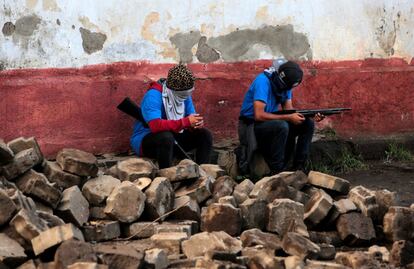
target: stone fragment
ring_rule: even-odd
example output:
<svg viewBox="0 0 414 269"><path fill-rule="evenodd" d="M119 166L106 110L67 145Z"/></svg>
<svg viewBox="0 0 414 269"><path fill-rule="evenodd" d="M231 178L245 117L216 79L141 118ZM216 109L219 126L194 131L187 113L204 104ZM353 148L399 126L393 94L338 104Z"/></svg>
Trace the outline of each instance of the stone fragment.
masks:
<svg viewBox="0 0 414 269"><path fill-rule="evenodd" d="M0 166L10 163L12 161L13 161L14 154L12 150L6 145L2 139L0 139Z"/></svg>
<svg viewBox="0 0 414 269"><path fill-rule="evenodd" d="M75 263L70 265L65 268L70 269L108 269L110 268L106 265L99 264L90 262L77 262Z"/></svg>
<svg viewBox="0 0 414 269"><path fill-rule="evenodd" d="M338 232L336 231L327 231L323 232L313 231L309 231L309 239L313 242L319 244L330 244L336 247L339 247L343 245L343 242Z"/></svg>
<svg viewBox="0 0 414 269"><path fill-rule="evenodd" d="M282 247L285 252L291 255L300 257L303 259L309 256L310 255L318 255L320 251L320 247L305 237L297 233L291 232L289 232L284 235L282 243Z"/></svg>
<svg viewBox="0 0 414 269"><path fill-rule="evenodd" d="M223 204L227 204L231 205L235 207L239 207L238 206L233 196L223 196L218 199L218 203Z"/></svg>
<svg viewBox="0 0 414 269"><path fill-rule="evenodd" d="M288 186L279 175L276 175L271 177L266 177L258 181L255 185L253 189L250 194L250 198L259 198L266 201L270 204L275 199L289 198L291 195Z"/></svg>
<svg viewBox="0 0 414 269"><path fill-rule="evenodd" d="M79 176L87 176L96 177L98 170L97 161L96 157L92 154L87 152L76 149L63 149L57 154L56 161L64 171L75 174Z"/></svg>
<svg viewBox="0 0 414 269"><path fill-rule="evenodd" d="M169 216L173 219L180 220L193 220L199 222L200 220L200 209L198 204L196 200L193 199L188 196L183 196L176 198L174 201L174 209L175 211Z"/></svg>
<svg viewBox="0 0 414 269"><path fill-rule="evenodd" d="M34 201L36 209L36 211L46 212L52 214L53 214L53 208L49 207L49 206L44 204L44 203L38 201Z"/></svg>
<svg viewBox="0 0 414 269"><path fill-rule="evenodd" d="M333 199L326 192L321 189L311 197L310 201L306 204L305 213L304 218L307 223L311 223L312 225L316 225L320 223L328 214L333 204Z"/></svg>
<svg viewBox="0 0 414 269"><path fill-rule="evenodd" d="M36 205L32 198L25 196L21 191L16 188L17 189L8 189L7 192L10 198L11 198L15 205L18 211L22 209L31 210L36 211L37 209Z"/></svg>
<svg viewBox="0 0 414 269"><path fill-rule="evenodd" d="M0 189L0 226L7 223L13 217L15 212L16 212L17 208L13 201L4 190Z"/></svg>
<svg viewBox="0 0 414 269"><path fill-rule="evenodd" d="M43 174L35 172L34 170L29 170L17 179L16 184L21 191L25 194L39 200L52 207L52 208L56 208L61 198L62 194L59 190L51 185Z"/></svg>
<svg viewBox="0 0 414 269"><path fill-rule="evenodd" d="M213 191L212 193L215 201L219 201L217 200L222 197L231 195L233 192L234 188L237 184L231 177L227 176L223 176L219 178L213 183Z"/></svg>
<svg viewBox="0 0 414 269"><path fill-rule="evenodd" d="M385 215L383 221L383 230L388 240L392 241L405 240L410 240L414 239L414 211L407 207L402 207L392 206Z"/></svg>
<svg viewBox="0 0 414 269"><path fill-rule="evenodd" d="M97 207L90 207L89 210L90 211L89 215L89 219L92 220L104 220L108 218L104 211L105 207L104 206L101 206Z"/></svg>
<svg viewBox="0 0 414 269"><path fill-rule="evenodd" d="M241 269L246 269L246 267L232 262L230 261L226 261L211 259L205 258L201 258L196 260L195 267L198 268L220 269L221 268Z"/></svg>
<svg viewBox="0 0 414 269"><path fill-rule="evenodd" d="M64 225L65 223L62 219L54 215L52 214L54 213L49 213L41 211L38 211L36 212L40 219L44 221L47 227L50 228L57 226Z"/></svg>
<svg viewBox="0 0 414 269"><path fill-rule="evenodd" d="M79 240L84 241L83 233L76 227L72 224L66 224L60 226L54 227L42 232L37 236L32 239L31 241L35 255L39 255L51 247L56 246L65 241L71 239L75 239Z"/></svg>
<svg viewBox="0 0 414 269"><path fill-rule="evenodd" d="M242 249L242 242L237 239L232 237L225 232L221 231L217 232L204 232L193 235L189 239L182 242L182 248L183 252L187 257L191 259L197 257L202 256L209 251L215 250L218 251L227 251L231 253L239 253Z"/></svg>
<svg viewBox="0 0 414 269"><path fill-rule="evenodd" d="M376 260L365 252L359 251L352 251L350 252L338 252L335 257L335 261L338 263L351 268L373 268L371 269L381 268L380 262Z"/></svg>
<svg viewBox="0 0 414 269"><path fill-rule="evenodd" d="M111 194L107 199L107 204L105 208L105 213L109 216L113 218L122 222L130 223L138 219L141 215L144 209L146 196L137 186L132 183L128 181L123 181L119 186L115 187Z"/></svg>
<svg viewBox="0 0 414 269"><path fill-rule="evenodd" d="M349 269L349 267L339 264L333 262L329 262L312 260L307 260L306 263L306 269Z"/></svg>
<svg viewBox="0 0 414 269"><path fill-rule="evenodd" d="M329 244L318 244L319 248L320 246L320 251L317 256L314 257L318 259L321 260L332 260L334 259L336 254L336 250L334 246Z"/></svg>
<svg viewBox="0 0 414 269"><path fill-rule="evenodd" d="M83 185L82 190L83 195L87 199L90 204L95 205L99 205L106 200L109 195L110 195L114 188L121 184L120 180L117 179L111 176L103 175L89 180Z"/></svg>
<svg viewBox="0 0 414 269"><path fill-rule="evenodd" d="M165 223L160 224L155 226L154 229L155 234L168 233L186 233L188 237L192 235L192 226L189 224L169 223L163 222Z"/></svg>
<svg viewBox="0 0 414 269"><path fill-rule="evenodd" d="M152 181L152 179L148 177L143 177L136 179L133 183L142 191L143 191L148 187L151 185Z"/></svg>
<svg viewBox="0 0 414 269"><path fill-rule="evenodd" d="M288 231L295 231L300 234L305 236L309 235L306 227L303 221L304 217L304 208L302 204L293 201L289 199L275 199L273 202L268 204L266 212L268 222L266 228L269 231L275 232L283 237Z"/></svg>
<svg viewBox="0 0 414 269"><path fill-rule="evenodd" d="M257 228L261 230L263 230L266 224L266 214L263 213L266 212L266 202L262 200L258 199L247 199L239 206L241 213L243 223L242 227L244 228L242 229L250 229Z"/></svg>
<svg viewBox="0 0 414 269"><path fill-rule="evenodd" d="M278 250L282 248L282 244L281 240L277 235L270 233L265 233L258 229L251 229L245 231L241 234L240 239L242 241L243 247L251 247L259 245L263 246L266 249L270 249L274 251Z"/></svg>
<svg viewBox="0 0 414 269"><path fill-rule="evenodd" d="M173 209L174 205L175 194L174 193L170 181L166 178L160 177L156 177L152 182L149 188L146 189L145 193L146 197L145 208L145 216L152 220L156 219L162 216ZM164 217L161 219L163 220L166 218Z"/></svg>
<svg viewBox="0 0 414 269"><path fill-rule="evenodd" d="M300 190L307 184L309 180L307 175L302 171L298 170L299 171L291 172L283 172L279 174L283 179L287 185L291 186L298 190Z"/></svg>
<svg viewBox="0 0 414 269"><path fill-rule="evenodd" d="M18 153L28 149L34 149L35 152L38 157L38 162L35 164L39 164L42 163L43 159L43 155L40 149L40 147L37 141L34 137L27 138L27 139L23 137L20 137L8 142L7 145L13 152L14 154L18 154Z"/></svg>
<svg viewBox="0 0 414 269"><path fill-rule="evenodd" d="M254 187L254 183L250 180L248 179L246 179L240 183L236 186L234 188L233 195L238 205L242 203L249 198L249 195L251 191L252 191Z"/></svg>
<svg viewBox="0 0 414 269"><path fill-rule="evenodd" d="M150 267L156 269L165 269L168 267L169 263L168 257L166 252L162 249L154 248L155 249L146 250L145 253L145 263Z"/></svg>
<svg viewBox="0 0 414 269"><path fill-rule="evenodd" d="M117 238L121 235L119 222L117 221L93 221L88 224L83 226L82 228L85 241L89 242L92 241L96 242L105 241Z"/></svg>
<svg viewBox="0 0 414 269"><path fill-rule="evenodd" d="M376 202L378 205L378 214L377 218L381 223L390 206L396 206L397 202L396 201L396 193L383 189L384 190L379 190L375 191L375 194Z"/></svg>
<svg viewBox="0 0 414 269"><path fill-rule="evenodd" d="M173 268L175 269L179 268L196 269L196 263L197 259L171 259L170 257L173 255L169 255L169 260L170 258L169 267L169 268Z"/></svg>
<svg viewBox="0 0 414 269"><path fill-rule="evenodd" d="M372 220L360 213L354 212L344 214L339 217L337 221L336 227L342 240L346 243L350 245L357 245L364 244L369 242L376 237L376 236Z"/></svg>
<svg viewBox="0 0 414 269"><path fill-rule="evenodd" d="M240 235L242 222L240 209L234 207L230 205L214 203L207 207L202 210L201 217L201 230L209 232L218 231L223 231L233 236Z"/></svg>
<svg viewBox="0 0 414 269"><path fill-rule="evenodd" d="M89 204L82 194L82 193L76 185L67 189L63 192L63 196L58 208L58 215L67 222L71 222L78 226L81 226L88 221L89 215Z"/></svg>
<svg viewBox="0 0 414 269"><path fill-rule="evenodd" d="M296 189L290 186L288 186L289 192L290 192L290 196L289 198L294 201L297 202L301 203L301 204L305 205L310 201L311 197L312 196L310 196L304 192L296 190Z"/></svg>
<svg viewBox="0 0 414 269"><path fill-rule="evenodd" d="M214 164L204 164L200 165L200 168L206 172L207 174L215 179L219 178L220 177L225 176L226 172L218 165Z"/></svg>
<svg viewBox="0 0 414 269"><path fill-rule="evenodd" d="M169 255L174 254L180 254L181 252L181 242L187 239L188 239L188 235L185 233L177 233L173 232L171 233L162 233L151 236L151 241L153 242L153 246L156 248L165 249L166 251Z"/></svg>
<svg viewBox="0 0 414 269"><path fill-rule="evenodd" d="M305 267L305 263L303 259L303 258L296 256L289 256L285 258L284 263L284 268L287 269L302 269Z"/></svg>
<svg viewBox="0 0 414 269"><path fill-rule="evenodd" d="M71 239L63 242L57 249L55 253L54 259L56 267L56 269L64 269L73 264L79 262L97 262L97 258L95 253L91 244L84 242L76 240Z"/></svg>
<svg viewBox="0 0 414 269"><path fill-rule="evenodd" d="M15 229L12 225L10 225L3 227L0 231L0 232L6 235L10 238L18 243L24 250L30 252L32 249L32 245L31 247L30 241L26 241L26 239L21 236ZM0 263L1 265L1 261Z"/></svg>
<svg viewBox="0 0 414 269"><path fill-rule="evenodd" d="M34 167L39 161L39 156L38 156L33 148L32 148L20 152L16 154L12 162L2 167L2 173L4 177L8 180L11 180L24 173Z"/></svg>
<svg viewBox="0 0 414 269"><path fill-rule="evenodd" d="M18 267L16 268L19 269L37 269L37 266L33 260L30 260L26 262Z"/></svg>
<svg viewBox="0 0 414 269"><path fill-rule="evenodd" d="M138 238L148 238L155 234L155 227L159 224L152 222L136 222L126 226L124 232L127 237Z"/></svg>
<svg viewBox="0 0 414 269"><path fill-rule="evenodd" d="M370 255L375 256L381 256L381 260L388 263L390 258L390 254L389 250L385 247L382 246L382 247L376 245L372 245L374 246L369 247L368 252Z"/></svg>
<svg viewBox="0 0 414 269"><path fill-rule="evenodd" d="M357 209L356 205L349 199L341 199L339 200L334 202L334 204L333 204L335 208L339 213L340 214L345 214L354 211L358 210Z"/></svg>
<svg viewBox="0 0 414 269"><path fill-rule="evenodd" d="M133 248L127 245L123 245L107 243L103 244L102 243L94 246L94 250L97 254L101 262L106 265L111 269L120 268L127 268L125 269L134 268L142 268L144 261L144 253Z"/></svg>
<svg viewBox="0 0 414 269"><path fill-rule="evenodd" d="M121 181L130 181L132 182L142 177L146 177L153 178L157 171L155 165L150 161L145 159L139 158L131 158L126 160L118 162L116 166L116 173L118 177Z"/></svg>
<svg viewBox="0 0 414 269"><path fill-rule="evenodd" d="M63 171L61 167L55 162L45 161L43 169L43 172L50 182L56 183L57 187L64 189L77 185L81 184L82 178L80 176Z"/></svg>
<svg viewBox="0 0 414 269"><path fill-rule="evenodd" d="M159 171L158 176L167 178L172 182L177 182L200 177L200 170L198 164L190 160L183 160L177 165L172 167L161 169Z"/></svg>
<svg viewBox="0 0 414 269"><path fill-rule="evenodd" d="M203 202L207 199L212 195L212 182L210 178L206 177L202 177L195 181L195 182L188 186L184 186L180 188L175 192L175 196L178 197L184 196L188 196L197 201L199 204Z"/></svg>
<svg viewBox="0 0 414 269"><path fill-rule="evenodd" d="M248 268L257 269L255 268L266 269L285 269L284 265L279 261L271 254L263 251L259 251L252 255L250 256L248 260Z"/></svg>
<svg viewBox="0 0 414 269"><path fill-rule="evenodd" d="M3 233L0 233L0 268L5 268L2 266L7 266L11 268L15 268L19 265L23 263L27 258L23 248L20 244Z"/></svg>
<svg viewBox="0 0 414 269"><path fill-rule="evenodd" d="M376 201L375 192L368 189L362 186L357 186L350 190L349 195L349 199L355 203L355 204L361 211L365 216L375 219L377 216L379 212L379 207Z"/></svg>
<svg viewBox="0 0 414 269"><path fill-rule="evenodd" d="M404 240L400 240L393 243L390 255L390 264L391 264L398 267L403 267L412 263L414 263L414 243L409 241Z"/></svg>
<svg viewBox="0 0 414 269"><path fill-rule="evenodd" d="M337 177L326 174L319 172L314 171L310 171L308 175L309 181L309 183L315 186L324 188L330 190L336 191L340 193L346 194L348 193L350 188L350 184L347 180Z"/></svg>
<svg viewBox="0 0 414 269"><path fill-rule="evenodd" d="M10 223L15 229L18 234L28 241L32 239L37 236L48 228L46 224L43 220L39 218L35 211L21 209L13 218Z"/></svg>

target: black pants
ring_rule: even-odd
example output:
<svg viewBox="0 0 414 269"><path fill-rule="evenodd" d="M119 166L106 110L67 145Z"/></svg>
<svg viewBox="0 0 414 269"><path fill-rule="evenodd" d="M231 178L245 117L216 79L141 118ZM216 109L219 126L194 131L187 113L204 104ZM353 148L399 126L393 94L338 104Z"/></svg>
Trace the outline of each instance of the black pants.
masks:
<svg viewBox="0 0 414 269"><path fill-rule="evenodd" d="M186 130L181 133L175 133L167 131L156 133L151 133L145 136L142 143L142 149L144 156L157 159L160 169L172 166L174 156L182 158L186 157L175 144L175 140L185 151L196 149L196 162L199 164L208 163L210 159L210 155L212 150L212 136L209 130L202 128L203 129Z"/></svg>

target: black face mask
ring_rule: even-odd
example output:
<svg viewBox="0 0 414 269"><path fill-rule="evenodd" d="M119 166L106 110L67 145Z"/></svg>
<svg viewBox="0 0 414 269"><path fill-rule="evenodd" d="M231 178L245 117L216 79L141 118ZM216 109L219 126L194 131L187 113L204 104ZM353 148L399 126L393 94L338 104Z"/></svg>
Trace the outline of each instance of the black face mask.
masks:
<svg viewBox="0 0 414 269"><path fill-rule="evenodd" d="M284 92L290 89L282 79L280 78L278 73L276 72L269 74L265 72L264 74L266 75L269 80L270 81L273 94L278 102L280 102L282 101L282 97Z"/></svg>

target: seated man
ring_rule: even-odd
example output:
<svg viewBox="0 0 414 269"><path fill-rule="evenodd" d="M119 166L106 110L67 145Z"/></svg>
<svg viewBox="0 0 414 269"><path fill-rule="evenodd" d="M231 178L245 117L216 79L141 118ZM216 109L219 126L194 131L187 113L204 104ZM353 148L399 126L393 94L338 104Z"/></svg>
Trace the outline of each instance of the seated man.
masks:
<svg viewBox="0 0 414 269"><path fill-rule="evenodd" d="M243 153L241 154L243 159L239 165L246 172L246 168L256 147L263 156L273 175L287 169L286 166L294 151L293 170L304 170L305 163L309 154L310 146L314 130L314 121L298 113L280 115L272 114L278 110L280 105L283 110L289 110L293 109L292 100L292 89L298 86L302 82L303 72L297 63L283 59L274 60L273 66L258 75L253 82L245 95L240 114L239 129L239 137ZM323 119L323 115L317 114L315 120L319 121ZM297 137L296 150L295 149L296 136Z"/></svg>
<svg viewBox="0 0 414 269"><path fill-rule="evenodd" d="M141 105L142 113L145 123L138 121L135 123L133 133L130 140L132 148L138 155L157 159L160 169L170 167L172 163L174 155L182 153L177 147L176 143L186 151L196 149L196 162L199 164L208 163L212 147L212 136L210 132L204 128L203 117L196 113L191 96L194 90L194 78L192 73L185 65L177 65L169 70L167 79L162 79L158 82L153 82L144 96Z"/></svg>

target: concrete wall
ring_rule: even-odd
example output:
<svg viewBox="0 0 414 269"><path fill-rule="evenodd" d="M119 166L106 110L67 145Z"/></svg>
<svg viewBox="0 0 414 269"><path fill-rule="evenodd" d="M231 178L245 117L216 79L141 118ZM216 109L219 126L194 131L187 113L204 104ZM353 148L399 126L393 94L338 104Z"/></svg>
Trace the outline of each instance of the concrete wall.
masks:
<svg viewBox="0 0 414 269"><path fill-rule="evenodd" d="M299 61L305 71L305 81L294 93L294 105L299 108L347 106L353 108L353 113L329 118L320 127L329 126L345 137L373 137L414 133L414 62L411 58L414 54L414 6L411 1L392 1L344 0L340 1L304 0L265 0L227 1L205 0L197 1L183 0L125 1L35 0L4 0L0 7L0 122L0 137L9 140L17 136L36 136L47 155L54 155L61 147L77 147L97 153L128 150L132 120L115 109L125 95L140 100L150 81L166 75L169 67L179 61L189 63L197 77L195 97L197 109L206 117L206 124L214 133L216 142L223 138L236 137L237 118L244 93L255 76L271 63L270 59L281 56Z"/></svg>

